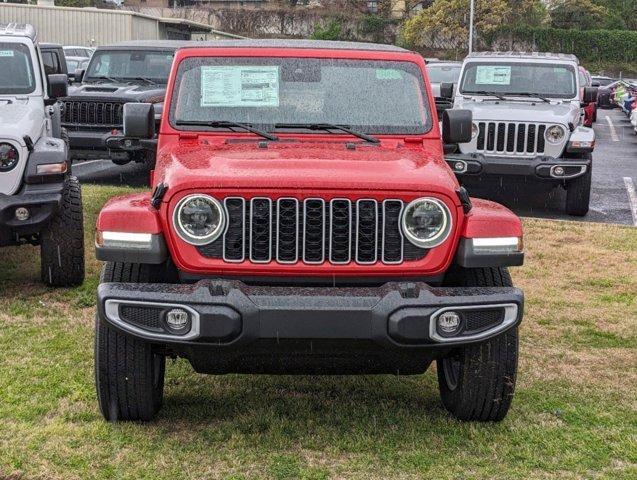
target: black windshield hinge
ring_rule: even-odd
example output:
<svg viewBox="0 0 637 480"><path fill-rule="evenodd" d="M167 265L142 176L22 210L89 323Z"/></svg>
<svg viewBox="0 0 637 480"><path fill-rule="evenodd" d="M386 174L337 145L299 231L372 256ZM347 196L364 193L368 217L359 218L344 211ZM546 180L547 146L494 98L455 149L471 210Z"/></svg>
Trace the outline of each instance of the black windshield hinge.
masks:
<svg viewBox="0 0 637 480"><path fill-rule="evenodd" d="M34 143L30 136L29 135L25 135L23 138L23 140L29 152L33 152L34 148Z"/></svg>
<svg viewBox="0 0 637 480"><path fill-rule="evenodd" d="M156 209L159 209L163 198L167 191L169 187L163 183L159 183L155 188L152 195L150 204Z"/></svg>
<svg viewBox="0 0 637 480"><path fill-rule="evenodd" d="M463 208L465 214L469 213L472 208L472 205L470 197L468 192L465 187L460 187L456 192Z"/></svg>

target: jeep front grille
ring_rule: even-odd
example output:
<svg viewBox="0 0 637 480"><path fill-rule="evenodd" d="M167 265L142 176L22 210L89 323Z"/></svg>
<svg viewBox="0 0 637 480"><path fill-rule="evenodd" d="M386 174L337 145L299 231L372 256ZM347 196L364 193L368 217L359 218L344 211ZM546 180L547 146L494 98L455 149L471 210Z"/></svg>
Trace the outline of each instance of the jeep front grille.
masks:
<svg viewBox="0 0 637 480"><path fill-rule="evenodd" d="M515 156L532 156L538 154L543 154L545 150L545 132L547 127L543 124L525 123L501 122L478 122L479 132L477 140L477 151L487 153Z"/></svg>
<svg viewBox="0 0 637 480"><path fill-rule="evenodd" d="M197 247L202 255L209 258L220 258L228 262L239 262L266 263L272 261L284 264L301 262L305 264L320 264L326 262L337 265L353 262L359 264L373 264L379 262L386 264L399 264L406 260L415 260L425 257L427 250L416 247L403 238L400 228L400 218L404 205L402 200L390 199L380 202L373 199L361 199L356 201L340 198L329 200L311 198L303 200L287 197L276 199L257 197L249 200L239 197L227 197L223 203L228 219L226 230L220 238L208 245Z"/></svg>
<svg viewBox="0 0 637 480"><path fill-rule="evenodd" d="M119 102L97 101L64 101L63 122L63 126L92 126L121 128L123 124L123 103Z"/></svg>

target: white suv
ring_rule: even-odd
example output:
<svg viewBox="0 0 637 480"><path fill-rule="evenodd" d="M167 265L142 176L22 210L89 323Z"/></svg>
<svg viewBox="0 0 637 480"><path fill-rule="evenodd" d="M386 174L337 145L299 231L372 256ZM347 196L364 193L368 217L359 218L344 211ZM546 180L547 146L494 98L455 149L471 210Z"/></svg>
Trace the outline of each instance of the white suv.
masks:
<svg viewBox="0 0 637 480"><path fill-rule="evenodd" d="M0 24L0 247L25 244L41 245L41 277L44 282L53 286L79 285L84 280L84 243L81 192L77 179L71 176L68 158L68 142L65 132L61 127L59 98L67 95L67 76L63 74L46 76L37 42L35 29L30 25Z"/></svg>
<svg viewBox="0 0 637 480"><path fill-rule="evenodd" d="M507 182L533 183L535 188L561 186L567 190L566 213L573 215L584 215L588 212L591 185L592 153L595 143L595 132L582 124L582 106L596 101L597 89L579 85L578 71L579 63L576 57L571 55L543 53L511 53L487 52L472 54L465 59L455 95L453 108L471 110L473 114L472 140L459 146L460 154L448 155L447 160L465 185L475 190L499 184L505 176Z"/></svg>

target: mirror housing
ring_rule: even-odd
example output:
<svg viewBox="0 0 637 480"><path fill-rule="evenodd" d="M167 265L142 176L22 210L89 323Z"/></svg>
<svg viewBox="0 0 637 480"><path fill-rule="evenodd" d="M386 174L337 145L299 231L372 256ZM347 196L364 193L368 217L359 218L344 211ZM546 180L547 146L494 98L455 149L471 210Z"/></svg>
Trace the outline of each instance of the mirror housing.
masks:
<svg viewBox="0 0 637 480"><path fill-rule="evenodd" d="M85 69L76 69L73 76L73 80L76 82L81 83L84 77L85 73Z"/></svg>
<svg viewBox="0 0 637 480"><path fill-rule="evenodd" d="M453 98L455 89L453 83L448 83L444 82L440 84L440 98L449 100Z"/></svg>
<svg viewBox="0 0 637 480"><path fill-rule="evenodd" d="M65 74L50 74L47 78L47 94L50 100L55 100L59 98L66 97L68 93L68 76Z"/></svg>
<svg viewBox="0 0 637 480"><path fill-rule="evenodd" d="M588 104L597 102L598 91L598 87L585 87L584 89L583 96L583 100L582 98L583 103Z"/></svg>
<svg viewBox="0 0 637 480"><path fill-rule="evenodd" d="M123 123L124 137L140 139L152 139L155 135L155 118L154 105L151 103L125 103L123 110Z"/></svg>
<svg viewBox="0 0 637 480"><path fill-rule="evenodd" d="M443 142L447 144L469 143L472 139L472 112L469 110L464 110L460 109L456 110L451 109L449 110L445 110L442 115L442 132Z"/></svg>

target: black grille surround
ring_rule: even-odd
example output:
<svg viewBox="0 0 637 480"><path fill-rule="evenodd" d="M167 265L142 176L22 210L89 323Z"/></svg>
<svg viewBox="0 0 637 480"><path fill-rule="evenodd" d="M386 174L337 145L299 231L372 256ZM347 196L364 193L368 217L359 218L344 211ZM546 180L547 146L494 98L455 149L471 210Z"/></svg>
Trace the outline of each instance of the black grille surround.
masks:
<svg viewBox="0 0 637 480"><path fill-rule="evenodd" d="M106 99L87 99L75 100L68 98L63 101L63 107L62 124L65 128L82 127L119 128L123 128L123 107L126 102L121 101L121 99L116 100Z"/></svg>
<svg viewBox="0 0 637 480"><path fill-rule="evenodd" d="M400 223L405 203L397 198L381 201L370 199L351 200L339 197L331 199L314 198L300 199L289 197L278 198L256 197L249 199L229 196L222 201L227 217L225 232L211 244L196 247L200 254L207 258L221 259L231 263L249 262L257 264L273 261L280 264L297 264L317 265L325 263L336 265L356 264L368 265L379 263L393 265L424 258L429 250L414 246L402 234Z"/></svg>

